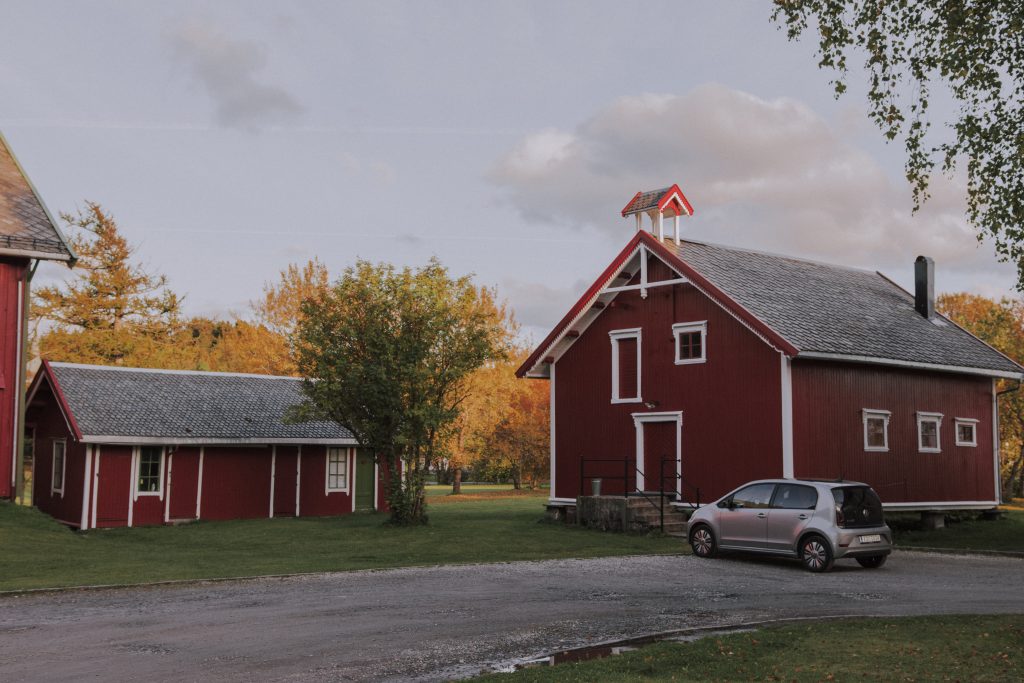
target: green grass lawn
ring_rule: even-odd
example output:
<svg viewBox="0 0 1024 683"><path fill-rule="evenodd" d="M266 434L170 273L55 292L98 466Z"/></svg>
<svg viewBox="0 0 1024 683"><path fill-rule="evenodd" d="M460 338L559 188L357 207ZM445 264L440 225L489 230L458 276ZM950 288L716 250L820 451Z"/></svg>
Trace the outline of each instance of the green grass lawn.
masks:
<svg viewBox="0 0 1024 683"><path fill-rule="evenodd" d="M658 643L619 656L570 664L525 669L515 673L486 676L476 680L506 683L618 681L838 681L861 680L886 681L1018 681L1024 679L1024 615L1003 616L954 616L911 618L884 618L794 625L723 636L712 636L690 643Z"/></svg>
<svg viewBox="0 0 1024 683"><path fill-rule="evenodd" d="M903 516L887 515L887 520L894 529L897 547L921 547L944 548L967 550L991 550L1024 552L1024 510L1016 509L1007 509L1004 518L996 520L967 519L954 523L950 523L946 528L930 531L924 531L905 528Z"/></svg>
<svg viewBox="0 0 1024 683"><path fill-rule="evenodd" d="M127 528L73 532L36 510L0 501L0 590L326 571L336 571L407 566L683 552L679 540L656 536L638 536L599 532L539 521L543 518L543 498L522 495L484 500L470 500L430 506L430 525L417 528L395 528L384 525L386 514L362 514L325 518L289 518L196 523L174 527Z"/></svg>

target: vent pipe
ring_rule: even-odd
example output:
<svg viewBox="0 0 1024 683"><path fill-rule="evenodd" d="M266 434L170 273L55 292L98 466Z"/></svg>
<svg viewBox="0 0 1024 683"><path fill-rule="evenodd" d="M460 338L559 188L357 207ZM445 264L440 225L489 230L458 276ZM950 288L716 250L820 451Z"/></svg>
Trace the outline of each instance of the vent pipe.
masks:
<svg viewBox="0 0 1024 683"><path fill-rule="evenodd" d="M934 316L934 260L924 256L918 256L915 262L915 308L918 313L930 321Z"/></svg>

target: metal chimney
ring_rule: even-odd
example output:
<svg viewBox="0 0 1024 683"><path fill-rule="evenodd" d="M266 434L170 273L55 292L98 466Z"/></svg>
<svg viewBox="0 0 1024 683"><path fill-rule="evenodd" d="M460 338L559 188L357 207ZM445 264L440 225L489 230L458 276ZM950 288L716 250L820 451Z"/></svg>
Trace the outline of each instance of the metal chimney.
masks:
<svg viewBox="0 0 1024 683"><path fill-rule="evenodd" d="M924 256L918 256L915 262L915 308L918 313L929 320L934 317L934 260Z"/></svg>

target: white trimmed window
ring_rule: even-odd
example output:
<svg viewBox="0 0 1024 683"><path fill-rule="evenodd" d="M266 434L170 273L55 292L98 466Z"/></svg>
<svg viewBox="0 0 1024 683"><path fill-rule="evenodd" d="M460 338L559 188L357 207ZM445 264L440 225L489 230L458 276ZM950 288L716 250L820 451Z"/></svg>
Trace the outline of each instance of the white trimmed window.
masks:
<svg viewBox="0 0 1024 683"><path fill-rule="evenodd" d="M326 477L326 490L328 493L333 492L343 492L348 491L348 461L349 449L343 448L327 448Z"/></svg>
<svg viewBox="0 0 1024 683"><path fill-rule="evenodd" d="M707 324L705 320L699 322L677 323L672 326L675 345L675 364L690 364L706 362L706 338Z"/></svg>
<svg viewBox="0 0 1024 683"><path fill-rule="evenodd" d="M978 420L969 418L958 418L955 419L955 444L959 446L977 447L977 426Z"/></svg>
<svg viewBox="0 0 1024 683"><path fill-rule="evenodd" d="M137 470L137 482L136 489L137 495L151 496L162 496L162 474L164 455L164 448L157 446L143 446L139 448Z"/></svg>
<svg viewBox="0 0 1024 683"><path fill-rule="evenodd" d="M641 402L641 328L617 330L609 332L611 343L611 363L612 403L632 403Z"/></svg>
<svg viewBox="0 0 1024 683"><path fill-rule="evenodd" d="M65 477L66 451L66 440L58 440L53 442L51 489L51 494L60 494L63 498Z"/></svg>
<svg viewBox="0 0 1024 683"><path fill-rule="evenodd" d="M863 421L864 451L886 452L889 450L888 437L888 428L891 415L890 411L871 409L862 410Z"/></svg>
<svg viewBox="0 0 1024 683"><path fill-rule="evenodd" d="M936 453L941 452L941 424L943 417L941 413L921 412L917 412L918 448L919 452L931 452Z"/></svg>

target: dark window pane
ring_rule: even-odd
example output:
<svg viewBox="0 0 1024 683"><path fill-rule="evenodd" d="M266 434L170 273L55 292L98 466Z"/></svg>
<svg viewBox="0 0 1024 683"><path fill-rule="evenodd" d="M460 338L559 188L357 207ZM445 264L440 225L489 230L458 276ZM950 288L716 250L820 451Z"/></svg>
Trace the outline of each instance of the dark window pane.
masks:
<svg viewBox="0 0 1024 683"><path fill-rule="evenodd" d="M743 488L735 493L732 498L735 507L752 508L768 508L773 492L775 488L775 484L755 484Z"/></svg>
<svg viewBox="0 0 1024 683"><path fill-rule="evenodd" d="M160 471L162 450L160 447L144 447L140 450L138 480L138 492L158 492L160 489L161 472Z"/></svg>
<svg viewBox="0 0 1024 683"><path fill-rule="evenodd" d="M773 503L773 507L787 509L813 509L817 506L818 495L816 490L812 487L800 485L780 484L777 489Z"/></svg>

